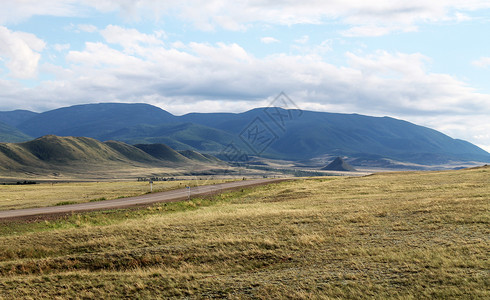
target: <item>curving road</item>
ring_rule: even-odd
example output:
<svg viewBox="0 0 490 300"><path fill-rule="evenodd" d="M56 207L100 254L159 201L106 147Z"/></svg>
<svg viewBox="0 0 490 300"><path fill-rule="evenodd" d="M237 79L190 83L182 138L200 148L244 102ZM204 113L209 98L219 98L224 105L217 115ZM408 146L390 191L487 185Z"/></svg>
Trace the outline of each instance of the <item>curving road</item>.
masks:
<svg viewBox="0 0 490 300"><path fill-rule="evenodd" d="M137 206L142 206L159 202L173 202L189 198L189 190L185 188L170 191L148 194L140 196L96 202L83 203L60 206L47 207L0 211L0 219L40 217L48 215L68 214L76 212L122 208ZM247 187L267 184L282 181L286 179L258 179L254 180L238 181L220 184L199 186L190 188L190 196L196 196L210 194L243 187Z"/></svg>

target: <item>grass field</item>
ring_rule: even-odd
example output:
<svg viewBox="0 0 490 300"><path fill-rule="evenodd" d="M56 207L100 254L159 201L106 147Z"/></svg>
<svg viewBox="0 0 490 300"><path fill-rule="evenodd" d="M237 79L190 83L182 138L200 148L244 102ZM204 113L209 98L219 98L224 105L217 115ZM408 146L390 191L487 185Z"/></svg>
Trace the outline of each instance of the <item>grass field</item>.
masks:
<svg viewBox="0 0 490 300"><path fill-rule="evenodd" d="M489 235L490 167L458 171L390 173L357 178L328 178L297 180L225 193L214 197L177 203L160 204L146 209L90 213L35 223L0 224L0 298L40 299L93 298L262 298L326 299L333 298L385 298L406 299L439 298L488 299L490 295Z"/></svg>
<svg viewBox="0 0 490 300"><path fill-rule="evenodd" d="M98 201L114 199L142 195L151 191L149 182L126 181L112 182L102 182L82 182L44 183L33 185L6 185L0 186L0 210L18 209L23 208L41 207ZM153 182L153 192L158 192L181 188L206 184L213 184L233 181L233 179L210 179L206 180L189 180L167 181L157 181Z"/></svg>

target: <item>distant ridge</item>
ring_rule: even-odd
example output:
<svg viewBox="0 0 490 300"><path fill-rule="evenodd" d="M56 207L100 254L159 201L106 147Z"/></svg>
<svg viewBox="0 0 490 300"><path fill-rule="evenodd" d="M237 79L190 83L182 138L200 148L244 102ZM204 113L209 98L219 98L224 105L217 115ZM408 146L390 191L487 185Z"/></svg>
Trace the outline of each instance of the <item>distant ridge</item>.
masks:
<svg viewBox="0 0 490 300"><path fill-rule="evenodd" d="M360 159L371 165L379 163L379 159L387 159L406 163L428 165L439 165L466 162L490 163L490 153L466 141L455 139L435 130L405 121L388 117L376 117L354 114L291 110L279 108L257 108L241 113L192 113L180 116L176 116L160 108L147 104L107 103L78 105L57 109L37 114L24 111L0 112L17 129L28 136L37 137L49 134L60 136L82 136L94 138L103 141L114 140L132 144L165 144L176 150L191 150L214 155L223 158L259 155L266 158L293 160L305 160L336 156ZM262 137L251 134L254 128L259 132L266 132ZM264 148L260 142L268 139L272 139ZM224 153L225 149L233 149L236 154ZM276 115L280 115L282 119L277 119Z"/></svg>
<svg viewBox="0 0 490 300"><path fill-rule="evenodd" d="M28 120L33 118L35 116L39 114L37 113L26 110L15 110L13 111L1 111L0 114L0 122L4 123L13 127L16 127L22 123Z"/></svg>
<svg viewBox="0 0 490 300"><path fill-rule="evenodd" d="M337 157L329 164L325 167L321 169L323 170L338 171L358 171L340 157Z"/></svg>

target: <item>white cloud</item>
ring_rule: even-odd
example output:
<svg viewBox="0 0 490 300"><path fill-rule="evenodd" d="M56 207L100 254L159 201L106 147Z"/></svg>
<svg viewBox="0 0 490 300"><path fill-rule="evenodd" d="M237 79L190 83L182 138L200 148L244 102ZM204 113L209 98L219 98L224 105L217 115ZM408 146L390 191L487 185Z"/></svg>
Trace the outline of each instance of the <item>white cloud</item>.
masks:
<svg viewBox="0 0 490 300"><path fill-rule="evenodd" d="M380 51L366 55L346 54L350 65L340 67L332 65L315 55L293 55L279 54L260 59L254 57L239 45L219 43L213 45L202 43L181 44L179 48L167 48L160 44L145 45L137 54L117 50L104 43L87 43L84 51L70 51L66 59L73 64L74 77L57 79L72 87L74 104L83 99L105 99L109 97L122 101L137 101L152 94L153 99L185 98L190 102L213 99L219 101L252 100L250 106L254 106L254 101L264 99L282 90L288 92L298 100L328 110L369 113L374 115L389 114L409 116L426 115L468 115L484 112L490 114L489 96L480 94L449 75L428 73L426 65L430 59L420 54L391 53ZM60 92L54 80L48 85L54 89L45 96L49 99ZM98 87L96 92L89 89L91 85ZM110 90L108 95L104 89Z"/></svg>
<svg viewBox="0 0 490 300"><path fill-rule="evenodd" d="M100 31L101 34L108 43L121 45L126 51L133 52L139 50L141 45L163 45L163 41L158 37L162 37L162 33L158 32L152 35L141 33L135 29L129 29L114 25L108 25L106 28Z"/></svg>
<svg viewBox="0 0 490 300"><path fill-rule="evenodd" d="M158 30L154 31L154 36L159 39L167 39L168 37L167 33L163 30Z"/></svg>
<svg viewBox="0 0 490 300"><path fill-rule="evenodd" d="M5 66L9 69L11 77L22 79L32 78L37 75L38 63L41 56L40 53L46 46L45 42L34 35L29 33L10 31L7 27L0 26L0 57L6 61Z"/></svg>
<svg viewBox="0 0 490 300"><path fill-rule="evenodd" d="M79 24L75 27L77 27L77 29L83 32L85 32L92 33L97 31L97 27L95 25L89 24Z"/></svg>
<svg viewBox="0 0 490 300"><path fill-rule="evenodd" d="M438 130L454 138L460 138L471 142L490 153L490 122L488 122L488 110L480 114L476 113L469 117L465 115L445 115L444 117L438 116L411 116L410 119L414 123Z"/></svg>
<svg viewBox="0 0 490 300"><path fill-rule="evenodd" d="M341 32L344 36L351 37L376 37L386 35L394 31L401 31L405 32L416 31L418 27L412 26L380 26L371 24L369 25L354 26L348 29Z"/></svg>
<svg viewBox="0 0 490 300"><path fill-rule="evenodd" d="M490 66L490 57L481 57L481 58L472 62L472 65L482 68L486 68Z"/></svg>
<svg viewBox="0 0 490 300"><path fill-rule="evenodd" d="M425 66L426 62L430 61L430 59L419 53L412 54L396 53L395 55L391 54L386 51L379 50L373 54L369 54L364 56L360 56L350 52L346 53L346 56L349 60L349 64L356 69L361 71L364 75L369 76L373 75L388 78L388 77L397 78L405 76L410 76L414 77L422 75L426 73Z"/></svg>
<svg viewBox="0 0 490 300"><path fill-rule="evenodd" d="M235 43L229 44L221 43L217 43L217 46L213 46L208 44L192 42L189 46L200 58L207 61L212 61L215 65L217 62L220 66L225 63L231 63L233 64L241 62L250 62L252 58L242 47Z"/></svg>
<svg viewBox="0 0 490 300"><path fill-rule="evenodd" d="M263 37L260 39L262 43L267 44L275 43L279 42L279 40L275 38L271 37Z"/></svg>
<svg viewBox="0 0 490 300"><path fill-rule="evenodd" d="M111 48L107 44L100 43L86 42L86 47L84 51L70 51L67 56L67 60L76 64L100 68L100 67L115 66L129 66L137 68L139 64L144 64L144 62L136 57L127 55L121 52Z"/></svg>
<svg viewBox="0 0 490 300"><path fill-rule="evenodd" d="M454 16L454 19L458 22L464 22L473 20L474 19L466 14L461 13L457 12L456 12Z"/></svg>

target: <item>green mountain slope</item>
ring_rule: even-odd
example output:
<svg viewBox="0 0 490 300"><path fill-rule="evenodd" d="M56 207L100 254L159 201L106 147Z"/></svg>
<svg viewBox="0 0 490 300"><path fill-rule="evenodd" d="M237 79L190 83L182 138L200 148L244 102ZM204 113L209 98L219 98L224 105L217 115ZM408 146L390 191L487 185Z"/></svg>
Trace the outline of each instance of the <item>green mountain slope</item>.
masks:
<svg viewBox="0 0 490 300"><path fill-rule="evenodd" d="M258 108L242 113L194 113L181 116L175 116L158 108L144 104L121 104L114 103L81 105L59 109L39 114L19 125L19 129L32 136L36 136L48 134L86 136L102 140L116 140L133 144L162 143L178 150L195 150L216 155L223 154L231 144L236 152L282 159L304 160L327 155L332 156L347 156L351 158L382 157L405 162L428 164L436 164L452 161L471 161L490 162L490 154L476 146L465 141L454 139L440 132L404 121L386 117L373 117L355 114L345 114L281 109L277 108ZM224 159L230 155L221 155ZM259 135L265 133L265 137Z"/></svg>
<svg viewBox="0 0 490 300"><path fill-rule="evenodd" d="M0 122L4 123L13 127L16 127L37 115L39 114L37 113L25 110L15 110L13 111L0 111Z"/></svg>
<svg viewBox="0 0 490 300"><path fill-rule="evenodd" d="M0 122L0 142L20 142L27 141L33 138L12 127L4 123Z"/></svg>
<svg viewBox="0 0 490 300"><path fill-rule="evenodd" d="M158 159L179 163L189 163L192 161L187 158L178 152L167 146L163 144L136 144L135 147L154 157Z"/></svg>
<svg viewBox="0 0 490 300"><path fill-rule="evenodd" d="M141 124L158 124L167 122L175 117L171 114L157 107L146 104L101 103L103 104L95 104L79 105L57 109L39 114L20 124L18 128L32 136L37 137L49 134L61 136L77 136L96 137L115 130L126 127Z"/></svg>
<svg viewBox="0 0 490 300"><path fill-rule="evenodd" d="M192 150L203 151L213 153L218 153L227 145L231 142L241 143L237 136L225 131L197 124L189 123L171 123L173 124L150 125L138 125L124 128L95 137L101 140L113 139L123 141L130 144L149 143L163 143L175 149L184 150Z"/></svg>
<svg viewBox="0 0 490 300"><path fill-rule="evenodd" d="M345 114L290 110L265 108L252 110L241 114L210 115L206 114L190 114L182 117L185 121L205 124L212 127L240 135L250 127L251 122L258 119L268 127L263 129L272 132L278 137L264 153L290 159L306 159L326 154L340 156L362 157L368 155L374 155L412 162L423 163L439 162L450 160L477 160L490 163L490 154L478 147L465 141L454 139L438 131L401 120L387 117L373 117L355 114ZM276 117L272 113L281 113L281 118Z"/></svg>

